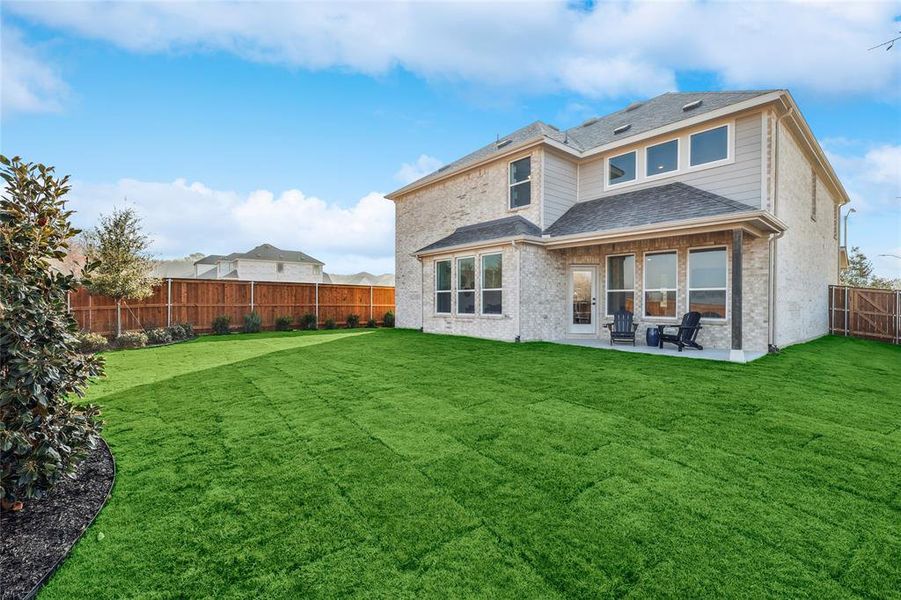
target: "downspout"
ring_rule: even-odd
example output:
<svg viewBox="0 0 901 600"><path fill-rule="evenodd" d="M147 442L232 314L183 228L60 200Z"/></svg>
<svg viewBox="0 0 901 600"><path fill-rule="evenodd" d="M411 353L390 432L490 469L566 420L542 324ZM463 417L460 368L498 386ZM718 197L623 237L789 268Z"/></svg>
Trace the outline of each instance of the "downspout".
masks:
<svg viewBox="0 0 901 600"><path fill-rule="evenodd" d="M522 260L522 247L516 245L516 240L512 240L511 245L516 252L517 260L517 287L518 305L516 317L516 328L517 334L514 341L516 342L520 342L522 337L521 331L522 315Z"/></svg>
<svg viewBox="0 0 901 600"><path fill-rule="evenodd" d="M777 272L778 266L776 258L779 239L784 235L784 231L771 236L769 241L770 247L769 257L768 290L768 350L776 350L775 337L777 312L775 306ZM789 107L788 111L776 119L774 139L773 168L773 178L774 184L772 214L778 218L779 181L779 148L780 126L781 120L791 115L794 111L793 107Z"/></svg>
<svg viewBox="0 0 901 600"><path fill-rule="evenodd" d="M424 262L421 256L416 256L420 264L421 274L420 288L421 286L420 301L421 316L420 319L420 331L423 332L424 330L424 307L425 299L424 276Z"/></svg>

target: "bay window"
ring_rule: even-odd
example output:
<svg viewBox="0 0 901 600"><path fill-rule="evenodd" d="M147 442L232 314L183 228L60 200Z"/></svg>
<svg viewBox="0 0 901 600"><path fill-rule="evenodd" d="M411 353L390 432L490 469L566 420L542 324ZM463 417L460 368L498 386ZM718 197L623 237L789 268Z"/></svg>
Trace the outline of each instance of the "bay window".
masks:
<svg viewBox="0 0 901 600"><path fill-rule="evenodd" d="M727 263L727 253L725 248L696 249L689 252L688 280L689 289L688 293L689 311L699 312L703 318L726 319Z"/></svg>
<svg viewBox="0 0 901 600"><path fill-rule="evenodd" d="M435 312L439 314L447 314L451 313L451 260L440 260L435 263Z"/></svg>
<svg viewBox="0 0 901 600"><path fill-rule="evenodd" d="M644 314L648 317L676 317L677 278L677 255L676 251L644 254Z"/></svg>
<svg viewBox="0 0 901 600"><path fill-rule="evenodd" d="M481 258L481 287L482 301L481 310L482 314L502 314L502 254L498 253L496 254L483 255Z"/></svg>
<svg viewBox="0 0 901 600"><path fill-rule="evenodd" d="M606 308L609 317L618 311L623 310L634 312L634 280L635 258L633 254L625 256L608 256L607 261L607 275Z"/></svg>
<svg viewBox="0 0 901 600"><path fill-rule="evenodd" d="M457 314L475 314L475 257L457 258Z"/></svg>

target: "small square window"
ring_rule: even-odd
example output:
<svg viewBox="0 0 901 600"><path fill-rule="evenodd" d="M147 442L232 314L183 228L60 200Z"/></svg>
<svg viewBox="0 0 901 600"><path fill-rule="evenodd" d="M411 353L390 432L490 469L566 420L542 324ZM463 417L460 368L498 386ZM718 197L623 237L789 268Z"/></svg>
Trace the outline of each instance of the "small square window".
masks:
<svg viewBox="0 0 901 600"><path fill-rule="evenodd" d="M649 177L677 170L678 166L678 140L672 140L661 144L650 146L646 149L646 175Z"/></svg>
<svg viewBox="0 0 901 600"><path fill-rule="evenodd" d="M613 157L608 160L608 184L612 185L629 181L635 180L636 176L636 153L635 151Z"/></svg>
<svg viewBox="0 0 901 600"><path fill-rule="evenodd" d="M714 129L694 134L690 136L690 165L695 166L726 159L728 154L728 126L725 125Z"/></svg>

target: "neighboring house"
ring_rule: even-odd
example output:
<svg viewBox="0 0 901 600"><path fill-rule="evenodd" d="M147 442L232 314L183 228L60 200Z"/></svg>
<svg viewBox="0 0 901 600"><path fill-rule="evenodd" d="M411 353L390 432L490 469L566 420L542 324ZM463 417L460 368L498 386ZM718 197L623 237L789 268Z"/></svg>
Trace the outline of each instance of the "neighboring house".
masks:
<svg viewBox="0 0 901 600"><path fill-rule="evenodd" d="M221 279L321 283L323 276L322 268L324 263L300 251L281 250L269 244L262 244L245 253L234 253L227 255L208 255L194 262L194 277L204 279Z"/></svg>
<svg viewBox="0 0 901 600"><path fill-rule="evenodd" d="M603 323L620 307L634 312L642 335L647 327L678 322L684 312L695 309L705 315L698 341L708 347L731 349L734 360L744 360L743 350L760 352L827 334L827 286L839 280L838 210L849 198L790 94L784 90L665 94L564 131L537 121L388 195L396 203L396 278L397 326L507 340L607 339Z"/></svg>
<svg viewBox="0 0 901 600"><path fill-rule="evenodd" d="M323 273L323 283L351 285L378 286L394 287L395 279L394 274L387 273L380 275L376 275L366 272L360 272L350 275L346 275Z"/></svg>

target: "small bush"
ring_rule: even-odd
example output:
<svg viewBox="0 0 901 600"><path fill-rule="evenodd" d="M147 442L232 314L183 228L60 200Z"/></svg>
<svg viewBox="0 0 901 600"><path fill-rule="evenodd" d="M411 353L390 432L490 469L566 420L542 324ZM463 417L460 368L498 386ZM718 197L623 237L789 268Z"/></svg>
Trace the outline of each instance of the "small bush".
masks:
<svg viewBox="0 0 901 600"><path fill-rule="evenodd" d="M255 311L245 315L244 318L243 333L257 333L261 331L262 327L262 319L259 313Z"/></svg>
<svg viewBox="0 0 901 600"><path fill-rule="evenodd" d="M383 320L383 327L395 327L395 315L393 311L389 311L384 314Z"/></svg>
<svg viewBox="0 0 901 600"><path fill-rule="evenodd" d="M230 326L231 320L228 315L220 315L214 319L211 326L213 334L218 335L225 335L230 333Z"/></svg>
<svg viewBox="0 0 901 600"><path fill-rule="evenodd" d="M331 318L329 318L325 320L324 325L324 329L336 329L337 325L335 319Z"/></svg>
<svg viewBox="0 0 901 600"><path fill-rule="evenodd" d="M109 343L106 337L97 333L85 332L81 332L77 334L79 345L79 351L85 354L100 352L109 348Z"/></svg>
<svg viewBox="0 0 901 600"><path fill-rule="evenodd" d="M183 328L180 324L176 324L166 328L173 342L183 340L187 337Z"/></svg>
<svg viewBox="0 0 901 600"><path fill-rule="evenodd" d="M318 320L316 314L312 313L306 313L299 318L299 325L302 330L316 330L318 327Z"/></svg>
<svg viewBox="0 0 901 600"><path fill-rule="evenodd" d="M355 314L349 314L346 320L346 324L347 328L351 329L356 328L359 326L360 319L359 315Z"/></svg>
<svg viewBox="0 0 901 600"><path fill-rule="evenodd" d="M154 345L167 344L173 342L173 336L169 329L165 328L156 328L145 332L147 343Z"/></svg>
<svg viewBox="0 0 901 600"><path fill-rule="evenodd" d="M178 325L183 329L184 339L189 339L195 337L195 334L193 326L191 323L186 322Z"/></svg>
<svg viewBox="0 0 901 600"><path fill-rule="evenodd" d="M126 331L116 338L115 344L117 348L126 349L130 349L141 348L147 345L148 341L148 336L144 332L138 331Z"/></svg>
<svg viewBox="0 0 901 600"><path fill-rule="evenodd" d="M375 328L377 327L377 323L374 318L369 318L366 324L367 329L368 328Z"/></svg>
<svg viewBox="0 0 901 600"><path fill-rule="evenodd" d="M275 320L275 329L278 331L289 331L292 329L292 325L293 319L289 316L278 316Z"/></svg>

